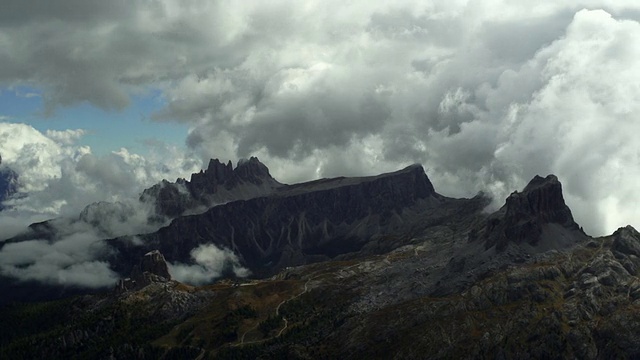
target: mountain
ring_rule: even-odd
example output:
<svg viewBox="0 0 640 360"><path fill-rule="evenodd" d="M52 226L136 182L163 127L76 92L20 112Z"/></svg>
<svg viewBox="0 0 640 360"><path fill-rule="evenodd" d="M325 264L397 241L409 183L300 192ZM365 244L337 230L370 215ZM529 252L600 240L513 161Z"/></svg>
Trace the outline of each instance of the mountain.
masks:
<svg viewBox="0 0 640 360"><path fill-rule="evenodd" d="M481 229L476 229L474 236L478 236L485 242L485 248L495 247L499 250L504 250L511 242L528 244L539 248L550 249L570 245L576 241L576 237L581 238L586 236L574 220L570 210L564 201L560 182L554 175L550 175L545 178L538 176L534 177L521 193L517 192L512 193L506 200L506 204L497 212L490 217L486 225Z"/></svg>
<svg viewBox="0 0 640 360"><path fill-rule="evenodd" d="M522 190L512 193L497 212L484 212L489 200L480 195L470 199L451 199L437 193L421 166L415 165L395 172L371 177L325 179L294 185L280 185L260 196L219 204L197 214L179 216L156 232L103 240L113 249L105 259L123 277L115 287L104 292L34 304L0 307L0 358L87 358L310 359L319 358L422 359L481 358L506 359L629 359L640 358L640 281L640 233L628 225L611 235L594 239L583 232L564 200L561 183L555 176L535 177ZM225 249L254 274L249 279L232 276L204 286L191 286L175 280L171 263L206 268L192 257L193 250L205 245ZM204 173L221 188L231 177L228 165L213 165Z"/></svg>
<svg viewBox="0 0 640 360"><path fill-rule="evenodd" d="M192 249L204 244L212 244L232 251L240 258L242 265L258 276L272 275L283 268L332 259L345 259L387 252L406 243L414 235L433 225L464 221L461 217L481 211L487 200L480 197L472 199L451 199L437 194L421 166L415 165L396 172L369 177L324 179L295 185L281 186L265 196L218 205L200 214L181 217L154 233L138 235L140 247L128 236L107 241L117 251L110 261L113 269L125 274L141 254L157 248L173 262L190 263Z"/></svg>

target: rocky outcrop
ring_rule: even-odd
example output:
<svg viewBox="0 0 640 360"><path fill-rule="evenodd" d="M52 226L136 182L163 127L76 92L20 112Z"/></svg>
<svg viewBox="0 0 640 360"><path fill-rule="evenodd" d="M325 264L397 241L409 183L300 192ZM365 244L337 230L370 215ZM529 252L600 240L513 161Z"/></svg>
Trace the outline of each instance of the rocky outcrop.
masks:
<svg viewBox="0 0 640 360"><path fill-rule="evenodd" d="M116 286L116 292L123 292L141 289L153 283L165 283L171 280L171 276L168 269L168 266L164 257L158 250L152 250L143 256L138 265L134 266L129 277L119 280Z"/></svg>
<svg viewBox="0 0 640 360"><path fill-rule="evenodd" d="M556 240L566 237L573 233L584 235L574 220L571 211L564 201L561 184L555 175L549 175L545 178L536 175L521 192L514 191L506 200L506 204L499 210L490 216L481 228L473 230L470 236L470 240L475 240L479 238L485 243L485 248L495 247L499 251L504 250L510 243L536 246L544 239L552 237ZM565 244L556 244L550 248L561 247ZM562 242L570 242L569 238Z"/></svg>
<svg viewBox="0 0 640 360"><path fill-rule="evenodd" d="M620 229L610 236L590 240L571 247L533 255L532 260L521 263L506 262L477 280L472 274L480 269L474 266L465 271L468 283L465 288L445 296L415 296L416 292L433 285L432 275L437 272L438 248L433 246L421 262L416 261L410 250L403 256L386 256L381 262L381 271L375 271L375 262L365 271L358 271L358 266L349 266L343 271L340 284L351 281L344 289L355 289L359 296L352 314L345 315L346 321L329 340L344 344L338 354L356 354L364 358L445 358L525 358L634 359L640 356L639 322L640 286L636 273L640 260L635 254L640 245L640 233L629 226ZM489 249L493 258L508 258ZM426 267L411 272L417 262ZM466 247L478 248L467 242ZM371 301L375 306L365 306Z"/></svg>
<svg viewBox="0 0 640 360"><path fill-rule="evenodd" d="M251 183L259 185L272 178L267 167L263 164L255 157L251 157L249 160L243 159L239 161L235 169L234 169L230 160L226 165L215 159L210 160L208 167L205 171L192 175L191 180L192 187L194 191L215 192L217 186L223 186L229 189L241 183Z"/></svg>
<svg viewBox="0 0 640 360"><path fill-rule="evenodd" d="M154 250L147 253L142 259L140 265L140 273L149 273L163 278L167 280L171 280L171 276L169 273L168 266L164 257L158 250Z"/></svg>
<svg viewBox="0 0 640 360"><path fill-rule="evenodd" d="M614 239L612 247L612 250L620 253L628 255L632 255L636 257L640 257L640 233L635 229L631 226L625 226L627 227L620 228L612 235Z"/></svg>
<svg viewBox="0 0 640 360"><path fill-rule="evenodd" d="M557 223L567 227L577 227L570 210L564 201L561 184L555 175L549 175L545 178L536 175L524 189L521 193L515 192L510 195L506 201L506 211L505 218L513 224L524 222L530 222L535 220L541 223Z"/></svg>

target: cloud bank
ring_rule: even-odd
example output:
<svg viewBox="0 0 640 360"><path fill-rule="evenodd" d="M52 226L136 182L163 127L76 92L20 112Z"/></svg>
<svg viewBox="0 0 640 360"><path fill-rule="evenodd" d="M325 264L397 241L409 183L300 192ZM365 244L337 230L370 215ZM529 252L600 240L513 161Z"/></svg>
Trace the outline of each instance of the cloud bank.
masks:
<svg viewBox="0 0 640 360"><path fill-rule="evenodd" d="M233 274L238 277L245 277L251 274L249 270L241 266L238 258L230 249L221 249L212 244L203 244L192 250L190 254L195 264L190 265L179 263L168 263L169 271L173 278L181 282L197 285L209 283L226 273Z"/></svg>
<svg viewBox="0 0 640 360"><path fill-rule="evenodd" d="M640 66L637 61L640 50L640 7L635 0L579 0L570 2L454 1L305 1L181 2L174 0L115 2L63 0L54 7L41 0L7 1L0 17L0 85L37 87L43 94L46 114L64 106L86 102L104 109L123 109L135 95L153 89L161 92L166 107L151 116L157 121L178 121L192 128L185 144L203 160L212 157L236 159L256 155L269 165L275 176L286 183L328 176L369 174L398 169L410 163L422 162L439 192L452 196L470 196L481 190L490 191L499 205L512 190L521 188L536 174L556 173L564 185L565 196L579 223L591 234L603 234L629 223L640 228L640 190L640 144L632 137L640 131ZM76 148L69 166L58 165L27 180L33 188L47 182L51 194L64 193L74 175L102 185L79 190L104 200L133 178L139 180L157 173L118 171L136 164L136 156L121 150L101 159ZM50 133L28 152L60 155L79 133ZM48 194L41 206L65 208L56 197ZM72 195L65 204L76 202Z"/></svg>
<svg viewBox="0 0 640 360"><path fill-rule="evenodd" d="M113 285L119 277L109 267L108 263L94 260L104 255L108 250L100 239L88 233L76 233L54 242L43 240L36 240L6 244L0 252L0 272L4 275L23 281L36 281L56 285L71 285L92 288L98 288Z"/></svg>
<svg viewBox="0 0 640 360"><path fill-rule="evenodd" d="M154 218L154 204L137 201L141 191L164 178L174 179L184 175L182 171L193 172L198 168L197 162L175 149L155 146L156 153L149 158L121 149L105 156L92 155L90 147L76 145L76 141L85 134L83 130L48 131L44 134L25 124L0 123L0 152L4 165L19 173L19 190L23 194L3 202L9 207L0 212L0 242L27 230L28 225L57 217L49 223L55 234L52 238L5 244L0 249L0 274L22 281L37 281L56 285L98 288L112 285L118 277L102 259L111 251L101 240L118 236L151 232L163 225L163 219ZM165 161L160 163L154 156Z"/></svg>
<svg viewBox="0 0 640 360"><path fill-rule="evenodd" d="M158 182L164 178L173 180L200 169L200 162L192 159L186 152L168 146L162 147L156 144L149 159L123 148L106 155L98 156L93 154L90 147L76 145L76 141L85 134L84 130L48 131L44 134L30 126L23 124L3 122L0 126L0 154L3 160L2 165L10 168L19 174L19 191L29 195L25 197L18 197L4 203L10 206L12 210L0 213L0 222L3 217L22 217L22 214L40 214L42 218L50 218L58 216L69 216L76 217L88 204L101 201L116 202L124 202L137 199L142 190ZM0 229L0 239L4 235Z"/></svg>

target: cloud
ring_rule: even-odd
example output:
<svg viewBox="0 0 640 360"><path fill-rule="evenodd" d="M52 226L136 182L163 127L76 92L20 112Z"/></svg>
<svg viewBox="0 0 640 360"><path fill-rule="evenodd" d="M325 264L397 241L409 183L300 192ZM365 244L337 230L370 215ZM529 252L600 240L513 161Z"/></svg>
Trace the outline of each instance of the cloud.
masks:
<svg viewBox="0 0 640 360"><path fill-rule="evenodd" d="M82 129L68 129L63 131L55 130L47 130L45 133L46 137L60 144L65 145L72 145L79 139L84 136L87 132Z"/></svg>
<svg viewBox="0 0 640 360"><path fill-rule="evenodd" d="M129 104L132 95L157 88L167 105L151 117L158 121L178 121L192 127L185 144L202 159L259 156L282 181L290 182L326 176L370 174L399 168L410 163L422 162L439 191L449 196L470 196L481 190L489 190L500 204L509 192L522 188L533 175L555 173L563 181L566 198L580 223L592 234L603 234L627 223L640 227L634 187L638 180L638 143L629 137L637 132L639 67L637 63L640 8L635 0L538 1L534 4L496 0L478 2L460 1L299 2L269 1L218 2L134 1L129 3L64 0L54 8L39 0L10 1L0 16L0 84L36 87L45 102L45 112L85 101L104 109L121 109ZM77 173L79 179L99 181L99 186L84 192L112 193L135 178L155 177L156 170L127 172L127 165L150 163L120 151L101 158L82 151L69 166L49 167L43 157L44 172L35 175L32 186ZM30 153L67 151L61 134L56 141L40 139Z"/></svg>
<svg viewBox="0 0 640 360"><path fill-rule="evenodd" d="M287 179L302 180L291 168L302 167L307 178L377 172L415 162L423 163L440 191L451 196L469 196L480 190L489 190L500 205L511 190L521 189L533 175L555 173L564 181L566 196L579 221L593 234L604 234L626 223L638 224L637 196L632 191L636 184L639 147L630 135L638 132L639 97L636 84L640 69L635 61L639 51L633 38L640 35L639 23L632 3L599 3L608 10L581 10L579 6L542 4L532 9L490 1L487 5L438 5L417 9L411 4L403 4L394 9L369 8L345 24L314 8L314 16L293 9L297 21L283 23L292 33L270 50L257 49L236 66L184 78L165 92L169 106L156 116L177 119L194 125L186 143L207 157L224 154L230 157L257 154L276 167L272 172ZM318 33L312 36L304 31L314 26ZM587 7L599 2L584 2Z"/></svg>
<svg viewBox="0 0 640 360"><path fill-rule="evenodd" d="M44 135L27 124L0 123L0 151L4 165L19 173L21 196L13 197L2 204L8 207L0 213L0 242L26 231L29 224L55 218L50 224L54 234L52 239L5 244L0 250L0 274L25 281L31 280L60 285L72 285L95 288L111 285L117 277L101 259L110 251L101 240L119 236L153 232L166 223L155 215L155 204L138 201L142 189L149 187L165 178L172 179L188 175L200 168L199 163L178 149L155 142L148 158L130 152L124 148L103 156L92 155L90 147L75 145L75 141L85 134L83 130L49 131Z"/></svg>
<svg viewBox="0 0 640 360"><path fill-rule="evenodd" d="M508 138L496 151L496 161L522 167L522 177L528 177L548 169L558 174L567 189L568 200L584 206L574 207L574 211L587 228L611 230L624 222L635 223L640 211L635 204L640 200L636 184L639 177L640 149L633 136L640 128L637 118L640 113L640 89L635 85L640 79L640 70L635 60L640 54L640 47L632 38L640 35L640 22L625 20L617 20L604 11L583 11L576 14L564 37L540 52L535 60L545 65L541 72L545 83L528 102L519 106L514 115L514 124Z"/></svg>
<svg viewBox="0 0 640 360"><path fill-rule="evenodd" d="M110 270L108 264L94 259L104 255L108 250L98 238L91 237L86 234L76 234L54 243L42 240L35 240L16 243L5 244L0 253L0 272L4 275L23 281L37 281L57 285L72 285L93 288L98 288L113 285L118 279L117 274Z"/></svg>
<svg viewBox="0 0 640 360"><path fill-rule="evenodd" d="M105 155L94 155L89 147L76 145L75 141L84 135L85 131L81 129L58 131L48 131L43 134L29 125L13 123L0 123L0 151L4 165L19 173L19 190L29 196L16 198L5 203L15 211L25 211L35 213L47 214L51 217L60 216L77 216L84 207L91 203L101 201L117 202L137 199L142 190L164 179L174 180L179 177L186 176L201 169L201 163L193 159L189 154L174 147L155 142L147 158L123 148ZM0 213L1 218L8 213Z"/></svg>
<svg viewBox="0 0 640 360"><path fill-rule="evenodd" d="M191 284L198 285L209 283L215 279L220 277L226 272L231 272L239 277L245 277L250 274L249 270L242 267L238 258L230 249L221 249L212 244L203 244L192 250L190 254L195 263L190 265L179 263L172 264L168 263L169 271L173 278L179 281Z"/></svg>
<svg viewBox="0 0 640 360"><path fill-rule="evenodd" d="M43 184L50 180L60 177L61 173L60 167L57 164L63 155L63 149L54 141L30 126L22 124L4 122L0 124L0 153L2 157L4 165L8 166L21 175L20 184L23 191L38 191L43 189Z"/></svg>
<svg viewBox="0 0 640 360"><path fill-rule="evenodd" d="M5 209L4 211L0 212L0 243L5 240L15 236L25 231L30 224L44 221L50 218L49 214L36 213L25 211L14 211Z"/></svg>

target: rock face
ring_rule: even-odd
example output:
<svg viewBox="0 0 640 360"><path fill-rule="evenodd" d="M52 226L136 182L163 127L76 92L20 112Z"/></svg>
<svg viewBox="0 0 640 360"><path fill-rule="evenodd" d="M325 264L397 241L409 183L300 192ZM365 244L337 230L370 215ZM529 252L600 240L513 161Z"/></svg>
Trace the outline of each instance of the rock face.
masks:
<svg viewBox="0 0 640 360"><path fill-rule="evenodd" d="M247 160L240 160L235 170L230 160L226 165L222 163L217 159L210 160L207 169L198 173L192 174L190 181L178 178L174 184L165 180L142 192L141 201L154 201L158 215L174 218L192 210L204 207L209 207L213 204L234 200L244 199L267 194L283 185L272 178L267 167L259 161L255 156Z"/></svg>
<svg viewBox="0 0 640 360"><path fill-rule="evenodd" d="M133 290L138 290L147 286L153 283L163 283L171 280L171 276L168 270L168 266L164 257L158 250L152 250L143 256L138 265L134 266L129 277L119 280L116 286L116 292L123 292Z"/></svg>
<svg viewBox="0 0 640 360"><path fill-rule="evenodd" d="M145 272L159 276L171 281L171 276L169 273L167 264L165 259L163 255L157 250L152 251L147 253L142 259L140 265L140 271L144 274Z"/></svg>
<svg viewBox="0 0 640 360"><path fill-rule="evenodd" d="M640 340L637 335L640 330L640 285L636 276L640 260L635 254L640 247L640 233L629 226L616 231L613 235L578 244L574 247L539 255L540 261L507 266L496 269L480 280L473 281L455 296L418 298L413 300L401 288L401 276L407 277L406 271L395 276L393 269L411 261L411 257L399 257L384 269L384 276L390 278L383 287L375 287L376 281L365 279L372 276L370 271L353 280L362 300L385 291L389 293L388 300L373 310L358 308L363 314L347 318L345 325L331 339L345 344L340 354L357 354L364 358L435 358L439 359L460 358L503 358L559 359L566 358L593 359L637 359L640 355ZM423 284L429 276L418 270L414 275L414 283ZM430 261L425 263L432 264L432 254L424 257Z"/></svg>
<svg viewBox="0 0 640 360"><path fill-rule="evenodd" d="M417 165L396 172L373 177L325 179L291 186L283 186L270 195L216 206L201 214L178 218L168 226L155 233L141 236L145 247L137 248L129 246L131 242L124 238L110 240L111 244L119 250L119 256L112 260L118 271L126 271L122 264L131 264L136 253L152 247L159 249L173 261L190 262L190 251L201 244L212 243L219 247L232 250L254 274L271 274L284 267L325 260L349 253L365 254L387 251L400 244L391 239L372 245L372 241L391 234L398 238L404 236L421 224L420 213L429 210L433 219L443 215L437 210L444 204L452 200L437 194L421 166ZM240 174L263 174L268 173L256 162L250 160ZM206 173L224 178L229 175L229 167L216 165ZM254 176L257 181L264 176Z"/></svg>
<svg viewBox="0 0 640 360"><path fill-rule="evenodd" d="M640 258L640 233L635 229L631 226L625 226L627 227L620 228L613 234L614 240L612 247L614 251L628 255L632 255Z"/></svg>
<svg viewBox="0 0 640 360"><path fill-rule="evenodd" d="M481 237L487 249L495 246L496 250L504 250L509 243L520 244L524 243L535 246L545 239L545 232L553 232L552 236L557 238L560 232L565 236L570 233L580 233L584 235L574 220L571 211L565 203L562 193L562 186L555 175L550 175L545 178L537 176L532 179L522 192L514 192L506 200L506 204L498 211L489 217L483 229L476 230L472 237L477 237L478 233L482 233Z"/></svg>

